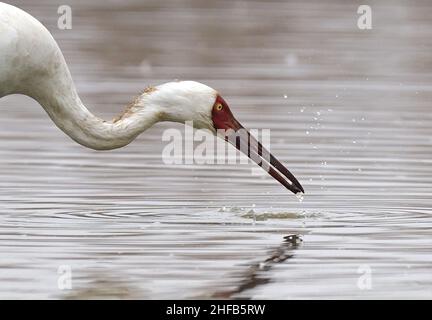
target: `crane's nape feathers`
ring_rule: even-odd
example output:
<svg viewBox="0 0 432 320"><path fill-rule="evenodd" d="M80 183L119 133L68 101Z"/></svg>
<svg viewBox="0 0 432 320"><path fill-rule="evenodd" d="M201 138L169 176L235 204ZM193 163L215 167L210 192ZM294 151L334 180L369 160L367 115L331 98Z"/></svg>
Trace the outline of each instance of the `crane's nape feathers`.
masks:
<svg viewBox="0 0 432 320"><path fill-rule="evenodd" d="M126 105L124 111L119 115L115 117L112 121L114 123L118 122L128 117L134 113L139 105L139 103L141 100L143 95L152 93L153 92L157 90L154 86L148 86L139 94L134 97L133 100Z"/></svg>

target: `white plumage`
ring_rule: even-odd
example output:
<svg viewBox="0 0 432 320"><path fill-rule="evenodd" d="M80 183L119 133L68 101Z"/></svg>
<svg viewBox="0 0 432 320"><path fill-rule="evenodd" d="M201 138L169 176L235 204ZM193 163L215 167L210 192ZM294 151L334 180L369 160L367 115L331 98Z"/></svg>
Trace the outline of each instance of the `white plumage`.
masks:
<svg viewBox="0 0 432 320"><path fill-rule="evenodd" d="M222 129L226 139L262 167L268 162L271 166L266 169L270 175L294 193L304 193L303 188L293 175L248 132L241 133L244 129L233 116L226 103L215 90L201 83L191 81L173 82L146 89L127 109L121 116L112 121L105 121L95 116L84 106L79 97L63 55L56 42L47 29L37 20L22 10L7 4L0 3L0 97L11 94L23 94L34 98L45 110L56 125L71 138L83 146L98 150L106 150L119 148L128 144L144 131L156 123L162 121L185 122L192 123L195 128L207 129L216 134L216 129ZM264 160L263 154L269 155Z"/></svg>
<svg viewBox="0 0 432 320"><path fill-rule="evenodd" d="M188 81L166 83L144 93L136 99L134 104L129 107L129 112L117 121L105 121L95 116L84 106L79 97L63 55L56 42L48 30L37 20L22 10L4 3L0 3L0 97L11 94L23 94L31 97L38 101L58 127L74 140L79 143L92 149L103 150L118 148L126 145L135 139L138 135L157 122L162 121L173 121L178 122L193 121L195 128L214 130L211 117L211 110L216 98L217 92L204 84Z"/></svg>

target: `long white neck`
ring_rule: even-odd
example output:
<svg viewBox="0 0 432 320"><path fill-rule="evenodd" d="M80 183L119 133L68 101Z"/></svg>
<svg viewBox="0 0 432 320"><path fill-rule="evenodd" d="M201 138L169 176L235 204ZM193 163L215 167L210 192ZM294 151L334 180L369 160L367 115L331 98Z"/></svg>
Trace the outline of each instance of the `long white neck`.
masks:
<svg viewBox="0 0 432 320"><path fill-rule="evenodd" d="M64 58L57 44L47 29L34 18L18 8L0 2L0 97L10 94L18 93L28 95L39 102L56 125L71 138L82 145L93 149L104 150L118 148L128 144L149 127L158 121L157 115L152 108L144 109L136 114L132 113L118 121L107 122L95 116L84 106L79 97Z"/></svg>
<svg viewBox="0 0 432 320"><path fill-rule="evenodd" d="M82 103L76 91L75 87L65 63L58 77L52 77L28 90L24 93L36 99L43 107L55 124L72 139L82 145L95 150L108 150L122 147L130 143L139 135L158 121L156 115L151 108L142 108L139 114L132 112L116 121L105 121L91 113Z"/></svg>

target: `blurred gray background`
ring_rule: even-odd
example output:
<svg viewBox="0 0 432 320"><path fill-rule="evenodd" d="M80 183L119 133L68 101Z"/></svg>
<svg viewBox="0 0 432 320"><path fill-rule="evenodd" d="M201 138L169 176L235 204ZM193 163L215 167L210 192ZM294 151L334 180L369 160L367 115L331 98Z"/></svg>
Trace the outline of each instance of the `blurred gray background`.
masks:
<svg viewBox="0 0 432 320"><path fill-rule="evenodd" d="M53 34L65 56L82 99L92 112L110 120L143 88L176 79L201 81L215 88L224 96L238 119L249 128L271 128L271 149L304 185L307 194L302 204L272 179L250 175L253 165L165 166L161 158L163 129L182 126L175 124L158 124L126 148L109 152L95 152L75 144L53 125L37 102L19 95L0 99L0 298L201 298L206 297L243 298L431 298L432 154L431 122L432 78L432 3L428 1L210 1L125 1L8 1L37 17ZM58 6L68 4L73 10L72 30L58 30ZM372 30L359 30L357 8L364 3L372 7ZM71 266L73 289L63 291L57 286L60 266ZM283 236L298 233L304 240L298 245L285 242ZM366 274L371 280L371 287L362 287L360 277Z"/></svg>

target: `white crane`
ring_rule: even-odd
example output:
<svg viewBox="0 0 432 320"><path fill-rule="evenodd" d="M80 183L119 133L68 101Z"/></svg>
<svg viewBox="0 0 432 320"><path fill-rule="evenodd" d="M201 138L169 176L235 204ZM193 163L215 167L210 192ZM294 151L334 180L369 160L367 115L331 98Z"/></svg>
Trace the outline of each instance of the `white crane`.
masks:
<svg viewBox="0 0 432 320"><path fill-rule="evenodd" d="M171 82L147 89L130 105L124 113L112 121L105 121L95 116L84 106L79 97L63 55L52 35L39 21L19 8L0 2L0 98L12 94L22 94L34 98L45 110L56 125L73 140L86 147L97 150L108 150L122 147L133 141L137 136L156 123L161 121L192 122L195 129L206 129L230 142L247 155L289 190L296 194L304 192L303 188L293 175L253 137L240 124L233 116L227 104L217 91L203 84L192 81Z"/></svg>

